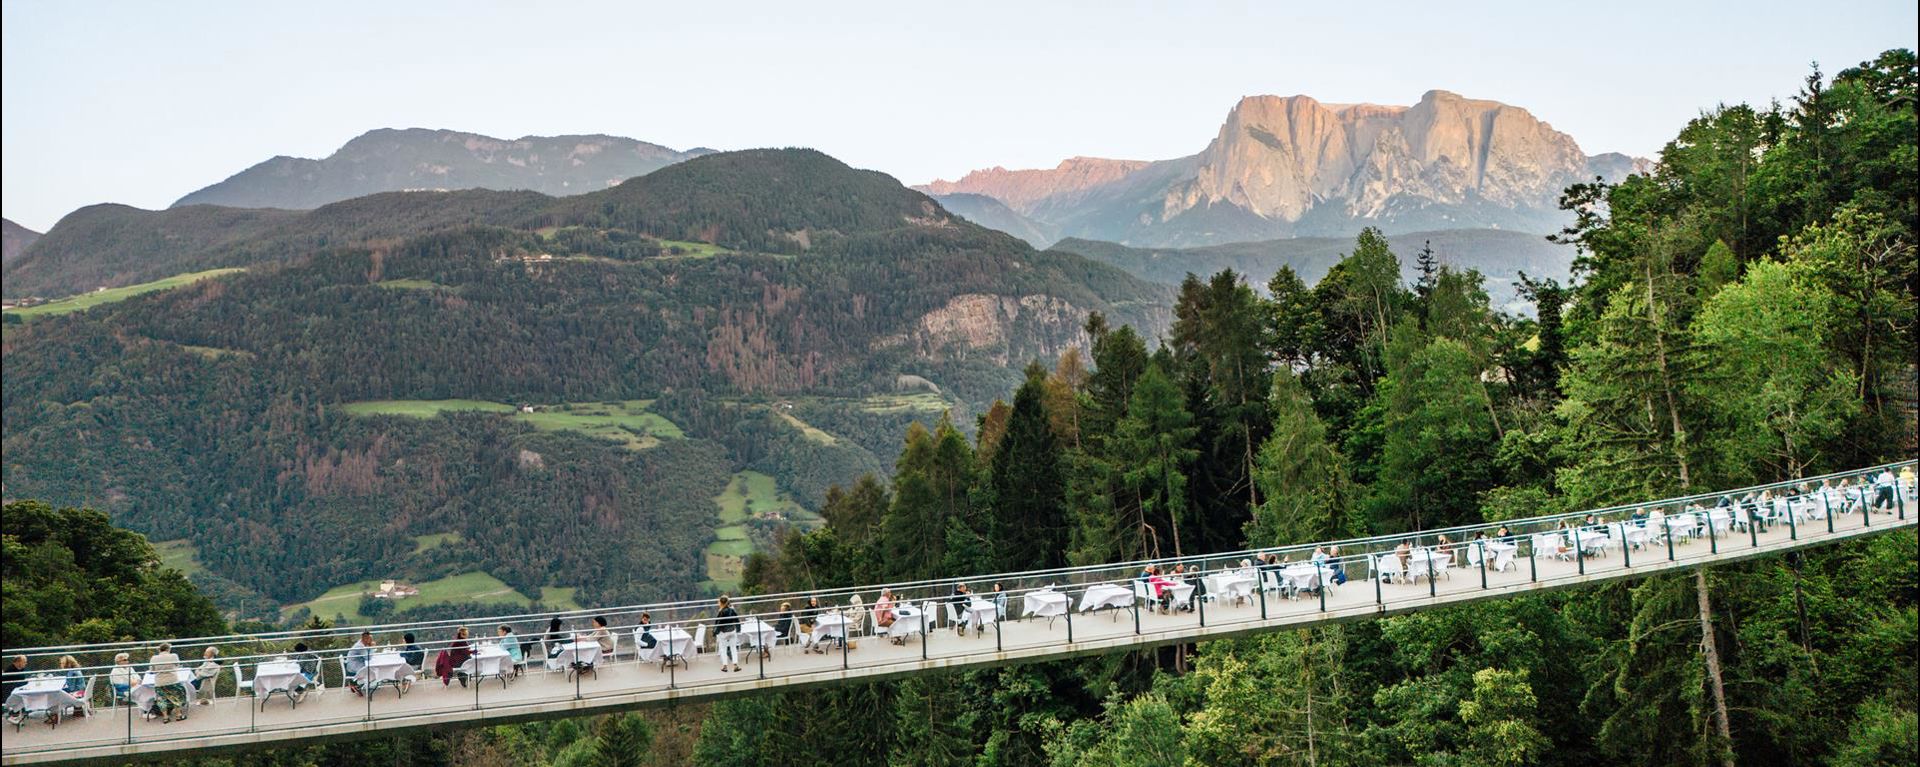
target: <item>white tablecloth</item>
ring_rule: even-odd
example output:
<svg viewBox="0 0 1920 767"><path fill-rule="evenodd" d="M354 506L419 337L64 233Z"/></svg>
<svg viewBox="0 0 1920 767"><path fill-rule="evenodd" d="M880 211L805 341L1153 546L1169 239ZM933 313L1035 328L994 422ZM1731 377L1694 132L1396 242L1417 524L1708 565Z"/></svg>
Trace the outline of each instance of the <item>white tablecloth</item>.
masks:
<svg viewBox="0 0 1920 767"><path fill-rule="evenodd" d="M1317 588L1320 584L1322 570L1310 564L1288 566L1279 571L1279 575L1294 589L1300 590Z"/></svg>
<svg viewBox="0 0 1920 767"><path fill-rule="evenodd" d="M677 627L653 628L651 633L657 643L651 648L646 647L641 640L642 631L636 628L635 635L636 645L639 649L639 659L644 662L653 662L661 659L663 654L677 656L686 654L693 637L688 632Z"/></svg>
<svg viewBox="0 0 1920 767"><path fill-rule="evenodd" d="M1031 617L1048 617L1066 615L1071 599L1065 594L1052 591L1035 591L1027 593L1024 597L1024 615Z"/></svg>
<svg viewBox="0 0 1920 767"><path fill-rule="evenodd" d="M549 661L549 668L563 668L571 664L593 665L598 662L601 652L601 647L596 641L586 640L561 645L561 651Z"/></svg>
<svg viewBox="0 0 1920 767"><path fill-rule="evenodd" d="M413 678L414 670L399 653L376 653L371 656L366 666L361 669L357 680L363 688L370 688L382 684L398 684L404 679Z"/></svg>
<svg viewBox="0 0 1920 767"><path fill-rule="evenodd" d="M7 707L14 710L37 711L56 711L67 706L81 706L80 702L64 689L65 679L57 677L42 677L30 680L14 691L5 702Z"/></svg>
<svg viewBox="0 0 1920 767"><path fill-rule="evenodd" d="M504 676L513 669L511 655L497 645L482 644L477 646L468 661L462 666L473 677L480 679Z"/></svg>
<svg viewBox="0 0 1920 767"><path fill-rule="evenodd" d="M749 618L742 621L740 625L743 646L753 648L774 644L779 637L779 632L775 626L755 618Z"/></svg>
<svg viewBox="0 0 1920 767"><path fill-rule="evenodd" d="M1491 557L1486 564L1494 570L1505 570L1511 563L1517 551L1517 544L1508 541L1490 540L1484 543L1485 552Z"/></svg>
<svg viewBox="0 0 1920 767"><path fill-rule="evenodd" d="M844 616L837 614L827 614L819 617L816 622L816 628L813 639L815 643L832 638L845 638L847 629L847 620Z"/></svg>
<svg viewBox="0 0 1920 767"><path fill-rule="evenodd" d="M976 600L970 603L965 609L967 615L969 627L976 630L995 623L998 615L998 609L994 603Z"/></svg>
<svg viewBox="0 0 1920 767"><path fill-rule="evenodd" d="M272 693L290 690L306 681L297 662L289 661L272 661L258 664L255 670L254 687L256 696L264 696Z"/></svg>
<svg viewBox="0 0 1920 767"><path fill-rule="evenodd" d="M924 618L919 608L908 606L895 607L894 614L894 622L885 629L889 638L901 638L923 633L923 624Z"/></svg>
<svg viewBox="0 0 1920 767"><path fill-rule="evenodd" d="M1208 584L1209 592L1220 598L1233 599L1251 597L1256 581L1253 574L1242 572L1230 572L1209 576Z"/></svg>
<svg viewBox="0 0 1920 767"><path fill-rule="evenodd" d="M1104 607L1118 608L1130 606L1134 600L1133 591L1128 587L1111 584L1102 584L1089 587L1083 594L1078 609L1083 612Z"/></svg>

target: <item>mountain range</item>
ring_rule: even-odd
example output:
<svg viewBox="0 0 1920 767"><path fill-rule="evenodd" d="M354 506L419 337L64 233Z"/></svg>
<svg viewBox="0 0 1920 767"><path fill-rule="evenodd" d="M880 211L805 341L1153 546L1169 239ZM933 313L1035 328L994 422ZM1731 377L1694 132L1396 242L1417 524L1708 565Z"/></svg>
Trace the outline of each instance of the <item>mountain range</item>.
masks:
<svg viewBox="0 0 1920 767"><path fill-rule="evenodd" d="M2 485L7 495L105 509L120 523L194 557L201 586L250 616L372 579L425 580L484 573L523 595L563 594L598 603L711 594L750 543L766 546L781 521L761 511L820 508L829 485L889 470L906 424L951 415L963 428L1020 380L1022 364L1086 344L1085 321L1093 311L1156 338L1169 326L1172 290L1065 251L1036 251L1016 238L967 222L893 179L806 149L706 154L589 194L557 198L529 191L388 192L298 212L194 205L160 211L101 205L72 213L7 270L7 290L69 287L227 266L244 270L67 314L6 316ZM730 519L721 495L764 482L752 519Z"/></svg>
<svg viewBox="0 0 1920 767"><path fill-rule="evenodd" d="M9 219L0 218L0 267L11 263L27 248L42 235Z"/></svg>
<svg viewBox="0 0 1920 767"><path fill-rule="evenodd" d="M510 141L462 131L417 129L376 129L353 139L323 160L278 156L241 171L228 179L183 196L173 207L204 205L253 208L311 209L335 202L382 192L461 189L530 190L556 196L599 191L665 166L713 152L703 148L681 151L633 139L603 135L529 136Z"/></svg>
<svg viewBox="0 0 1920 767"><path fill-rule="evenodd" d="M1614 180L1645 169L1646 162L1617 154L1586 155L1572 138L1517 107L1434 89L1413 105L1325 104L1306 96L1251 96L1233 107L1214 139L1198 154L1170 160L1148 161L1075 157L1047 170L986 169L919 187L940 198L964 194L993 197L1041 233L1151 247L1193 246L1300 236L1350 236L1364 225L1392 233L1459 228L1500 228L1540 234L1556 231L1566 219L1556 200L1567 185L1597 177Z"/></svg>

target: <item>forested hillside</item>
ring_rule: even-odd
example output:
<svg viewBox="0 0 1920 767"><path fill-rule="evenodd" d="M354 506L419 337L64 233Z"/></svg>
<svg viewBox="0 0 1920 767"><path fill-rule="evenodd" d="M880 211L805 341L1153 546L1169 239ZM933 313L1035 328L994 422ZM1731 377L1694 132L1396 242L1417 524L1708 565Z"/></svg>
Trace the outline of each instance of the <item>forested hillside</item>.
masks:
<svg viewBox="0 0 1920 767"><path fill-rule="evenodd" d="M1423 260L1432 261L1425 268L1447 265L1457 271L1474 270L1481 274L1495 309L1530 311L1531 304L1523 295L1522 275L1535 280L1549 279L1566 284L1576 252L1570 245L1552 243L1539 235L1494 229L1449 229L1388 236L1389 245L1404 256L1403 278L1417 279ZM1177 285L1187 274L1210 274L1229 269L1244 275L1270 275L1285 265L1309 285L1318 281L1352 248L1352 238L1302 237L1191 248L1138 248L1113 243L1070 238L1052 244L1051 249L1079 254L1151 281Z"/></svg>
<svg viewBox="0 0 1920 767"><path fill-rule="evenodd" d="M602 193L555 202L531 193L396 194L347 202L270 223L261 234L182 251L178 263L244 258L256 269L81 312L10 325L5 344L5 485L8 496L103 508L126 526L190 550L205 570L193 576L227 606L254 614L359 581L398 576L418 581L482 571L535 600L548 588L577 588L580 601L604 602L702 593L715 568L702 552L722 522L717 501L736 471L762 471L805 506L818 508L831 482L887 467L904 424L951 408L967 413L1018 378L1005 361L1054 354L1079 341L1084 314L1098 310L1151 326L1163 323L1164 290L1072 255L1035 252L1015 239L950 217L925 196L812 151L790 150L711 155ZM919 381L940 391L896 404L901 380ZM446 400L493 407L457 406L423 419L416 404ZM632 402L643 411L582 415L593 404ZM189 207L151 216L221 211Z"/></svg>

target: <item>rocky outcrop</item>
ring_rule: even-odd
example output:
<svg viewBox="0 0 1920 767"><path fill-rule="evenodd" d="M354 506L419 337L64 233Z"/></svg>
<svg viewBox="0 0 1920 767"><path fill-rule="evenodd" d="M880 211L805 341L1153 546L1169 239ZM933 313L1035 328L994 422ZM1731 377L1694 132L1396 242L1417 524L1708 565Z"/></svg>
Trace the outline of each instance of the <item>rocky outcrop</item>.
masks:
<svg viewBox="0 0 1920 767"><path fill-rule="evenodd" d="M628 138L600 135L530 137L508 140L450 130L378 129L355 138L328 157L320 160L282 156L267 160L225 180L182 197L174 206L205 204L252 208L312 209L334 202L381 192L466 189L531 190L560 197L600 190L712 150L696 149L684 152Z"/></svg>
<svg viewBox="0 0 1920 767"><path fill-rule="evenodd" d="M909 343L917 355L929 359L985 359L1008 365L1022 359L1051 359L1069 347L1087 343L1082 325L1087 311L1058 296L1039 294L1017 296L962 294L950 298L945 305L920 317L909 337L888 339L888 343Z"/></svg>
<svg viewBox="0 0 1920 767"><path fill-rule="evenodd" d="M1645 169L1645 163L1616 153L1589 158L1572 138L1521 108L1434 89L1412 106L1324 104L1308 96L1253 96L1242 99L1229 114L1213 141L1197 156L1153 163L1075 158L1052 170L1010 171L998 168L972 173L956 182L937 181L924 188L942 194L980 194L996 198L1024 216L1059 229L1062 235L1150 245L1205 244L1312 234L1347 235L1368 224L1399 232L1425 228L1496 227L1545 232L1558 228L1557 199L1567 185L1599 175L1613 180Z"/></svg>

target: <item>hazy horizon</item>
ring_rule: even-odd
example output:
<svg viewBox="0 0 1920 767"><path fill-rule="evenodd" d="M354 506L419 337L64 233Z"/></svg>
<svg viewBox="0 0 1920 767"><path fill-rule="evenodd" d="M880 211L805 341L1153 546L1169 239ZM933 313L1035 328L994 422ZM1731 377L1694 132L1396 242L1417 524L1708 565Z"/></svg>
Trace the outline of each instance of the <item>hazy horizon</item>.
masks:
<svg viewBox="0 0 1920 767"><path fill-rule="evenodd" d="M1687 119L1722 102L1786 100L1817 60L1828 75L1893 47L1915 47L1919 14L1911 2L1840 2L1811 18L1776 0L1736 5L1627 2L1602 9L1499 2L1433 18L1430 6L1399 2L1357 18L1304 2L1267 6L1204 2L1172 11L1146 4L979 4L962 13L906 17L889 4L859 3L829 11L772 5L692 15L673 5L587 3L565 11L489 3L327 6L288 10L233 3L199 5L7 3L4 8L4 89L0 93L0 214L40 232L77 207L108 201L156 209L273 156L324 157L353 137L375 128L442 128L496 136L612 134L682 149L808 146L914 185L987 167L1050 167L1075 154L1155 161L1202 150L1242 96L1306 94L1327 103L1411 104L1432 88L1519 105L1576 139L1589 155L1614 151L1650 158Z"/></svg>

